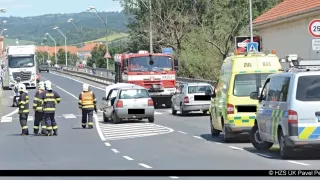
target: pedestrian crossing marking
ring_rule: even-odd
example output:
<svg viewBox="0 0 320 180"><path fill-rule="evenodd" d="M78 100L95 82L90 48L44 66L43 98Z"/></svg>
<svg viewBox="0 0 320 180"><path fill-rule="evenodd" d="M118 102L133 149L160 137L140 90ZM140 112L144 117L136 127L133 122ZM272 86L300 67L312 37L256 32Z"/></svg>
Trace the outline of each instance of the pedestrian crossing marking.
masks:
<svg viewBox="0 0 320 180"><path fill-rule="evenodd" d="M63 117L67 119L74 118L78 118L73 114L63 114Z"/></svg>
<svg viewBox="0 0 320 180"><path fill-rule="evenodd" d="M155 124L152 123L142 122L137 121L136 123L126 123L125 121L121 124L105 123L99 122L100 129L103 135L107 141L110 140L115 140L128 139L142 137L166 134L173 132L174 130L170 128ZM99 116L99 121L102 121L102 116Z"/></svg>
<svg viewBox="0 0 320 180"><path fill-rule="evenodd" d="M2 117L0 122L2 123L11 122L12 122L12 117Z"/></svg>
<svg viewBox="0 0 320 180"><path fill-rule="evenodd" d="M28 116L27 122L28 121L33 121L34 119L34 117L32 116Z"/></svg>

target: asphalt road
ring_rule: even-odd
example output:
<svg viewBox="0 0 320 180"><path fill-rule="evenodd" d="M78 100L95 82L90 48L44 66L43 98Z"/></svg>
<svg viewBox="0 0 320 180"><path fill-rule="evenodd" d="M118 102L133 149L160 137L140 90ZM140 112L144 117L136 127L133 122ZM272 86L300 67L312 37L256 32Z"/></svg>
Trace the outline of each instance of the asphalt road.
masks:
<svg viewBox="0 0 320 180"><path fill-rule="evenodd" d="M222 138L211 138L209 124L209 116L197 113L184 117L171 115L170 109L156 109L155 123L151 124L145 121L116 124L103 123L101 111L95 117L95 129L82 129L80 112L77 107L77 98L82 89L82 83L86 82L90 84L98 99L98 105L104 95L104 86L81 79L53 73L41 73L42 80L50 80L54 84L53 88L60 94L62 101L57 107L56 118L59 128L59 136L55 137L29 136L19 137L20 127L17 114L12 114L13 108L9 107L11 103L10 91L4 91L4 100L9 103L3 110L3 116L0 122L0 169L143 169L179 169L183 170L194 169L238 169L242 170L261 169L317 169L320 164L319 158L306 156L315 153L301 153L302 157L289 161L280 159L276 147L267 152L256 151L249 142L245 140L248 136L240 136L237 142L226 144L222 142ZM105 179L151 179L151 177L123 178L102 178ZM33 122L32 112L28 122L30 132L32 132ZM253 179L251 178L220 177L216 179ZM198 177L179 177L179 179L210 179ZM32 102L35 90L29 90L29 94ZM152 177L152 179L170 179L170 177ZM82 179L84 178L62 178L66 179ZM0 178L1 179L14 179L12 178ZM84 179L94 179L89 177Z"/></svg>

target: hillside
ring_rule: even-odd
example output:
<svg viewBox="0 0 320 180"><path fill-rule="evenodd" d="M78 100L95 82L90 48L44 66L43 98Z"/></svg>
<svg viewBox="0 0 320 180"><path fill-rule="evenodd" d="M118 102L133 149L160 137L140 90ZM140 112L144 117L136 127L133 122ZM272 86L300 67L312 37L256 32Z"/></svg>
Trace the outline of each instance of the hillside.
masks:
<svg viewBox="0 0 320 180"><path fill-rule="evenodd" d="M5 38L4 43L6 45L16 45L16 39L11 39ZM19 45L31 45L36 43L34 41L20 40L19 41Z"/></svg>
<svg viewBox="0 0 320 180"><path fill-rule="evenodd" d="M39 43L43 42L44 34L48 32L54 37L58 44L64 44L64 39L59 32L53 29L54 26L58 26L61 30L67 37L67 43L70 44L81 43L81 34L77 32L73 25L67 22L69 18L73 19L75 24L82 30L84 42L88 41L92 41L94 39L98 39L105 36L105 26L101 21L94 13L90 12L80 12L82 13L64 14L50 14L38 16L30 17L0 17L0 19L5 19L9 22L3 26L7 29L6 34L12 39L17 39L22 40L33 41ZM110 35L116 33L122 33L126 32L126 26L128 19L126 15L122 12L101 12L101 17L108 17L108 32ZM47 42L52 44L53 46L53 42L50 40Z"/></svg>
<svg viewBox="0 0 320 180"><path fill-rule="evenodd" d="M119 40L127 37L129 35L125 33L113 33L115 34L110 34L112 35L108 36L108 41L111 42ZM94 40L87 41L84 43L99 42L105 42L106 38L105 37L101 37L101 38Z"/></svg>

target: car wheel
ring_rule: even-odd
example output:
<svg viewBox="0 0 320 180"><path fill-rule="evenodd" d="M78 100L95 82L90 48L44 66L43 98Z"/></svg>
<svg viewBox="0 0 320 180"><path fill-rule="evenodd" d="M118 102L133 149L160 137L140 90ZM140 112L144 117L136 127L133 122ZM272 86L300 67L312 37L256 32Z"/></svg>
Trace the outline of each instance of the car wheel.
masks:
<svg viewBox="0 0 320 180"><path fill-rule="evenodd" d="M171 104L172 114L175 115L177 114L177 110L174 109L174 107L173 103Z"/></svg>
<svg viewBox="0 0 320 180"><path fill-rule="evenodd" d="M49 73L49 70L46 72Z"/></svg>
<svg viewBox="0 0 320 180"><path fill-rule="evenodd" d="M203 111L203 114L207 115L208 113L208 111Z"/></svg>
<svg viewBox="0 0 320 180"><path fill-rule="evenodd" d="M261 140L259 132L258 126L256 123L252 128L250 132L250 139L252 144L256 149L261 150L266 150L270 149L273 145L274 144L266 141Z"/></svg>
<svg viewBox="0 0 320 180"><path fill-rule="evenodd" d="M232 138L232 133L229 132L225 125L223 125L224 127L223 126L224 130L224 142L229 143L230 141L231 143L233 139Z"/></svg>
<svg viewBox="0 0 320 180"><path fill-rule="evenodd" d="M280 154L281 158L285 159L289 159L293 155L294 151L293 149L286 146L285 141L285 140L282 130L278 133L278 138L280 149Z"/></svg>
<svg viewBox="0 0 320 180"><path fill-rule="evenodd" d="M150 123L154 123L154 116L150 117L148 119L149 124Z"/></svg>
<svg viewBox="0 0 320 180"><path fill-rule="evenodd" d="M106 117L104 111L103 113L103 120L104 122L108 122L109 120L110 119Z"/></svg>
<svg viewBox="0 0 320 180"><path fill-rule="evenodd" d="M183 110L182 103L180 106L180 113L183 117L184 116L188 113L187 112Z"/></svg>
<svg viewBox="0 0 320 180"><path fill-rule="evenodd" d="M220 135L220 131L215 129L212 123L212 119L210 114L210 121L211 133L212 137L218 137Z"/></svg>
<svg viewBox="0 0 320 180"><path fill-rule="evenodd" d="M112 119L115 124L119 124L121 121L120 117L119 119L115 112L113 112L112 117Z"/></svg>

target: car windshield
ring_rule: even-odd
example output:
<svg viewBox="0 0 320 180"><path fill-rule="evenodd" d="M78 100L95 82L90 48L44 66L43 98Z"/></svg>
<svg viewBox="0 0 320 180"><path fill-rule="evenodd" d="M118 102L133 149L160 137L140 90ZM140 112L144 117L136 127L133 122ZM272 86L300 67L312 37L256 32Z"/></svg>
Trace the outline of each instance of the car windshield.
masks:
<svg viewBox="0 0 320 180"><path fill-rule="evenodd" d="M250 96L251 92L260 92L260 89L264 84L267 78L271 73L260 73L258 74L239 74L235 75L234 85L233 92L234 96Z"/></svg>
<svg viewBox="0 0 320 180"><path fill-rule="evenodd" d="M302 101L320 101L320 76L318 75L312 75L308 76L302 76L298 78L297 89L296 95L296 99Z"/></svg>
<svg viewBox="0 0 320 180"><path fill-rule="evenodd" d="M203 93L211 94L212 93L212 89L211 86L205 85L207 86L189 86L188 89L188 94L192 94Z"/></svg>
<svg viewBox="0 0 320 180"><path fill-rule="evenodd" d="M34 58L29 56L30 57L12 57L8 59L9 63L8 62L9 68L16 68L33 67L34 65Z"/></svg>
<svg viewBox="0 0 320 180"><path fill-rule="evenodd" d="M129 71L134 72L153 71L171 71L173 68L172 58L171 57L163 56L153 56L153 64L150 63L150 57L148 56L144 56L146 57L134 57L129 59L128 66Z"/></svg>
<svg viewBox="0 0 320 180"><path fill-rule="evenodd" d="M119 99L128 99L145 98L150 98L150 97L146 89L129 89L127 90L121 90L119 97Z"/></svg>

